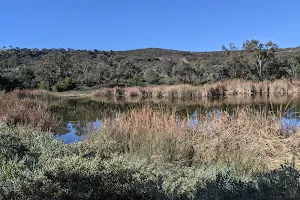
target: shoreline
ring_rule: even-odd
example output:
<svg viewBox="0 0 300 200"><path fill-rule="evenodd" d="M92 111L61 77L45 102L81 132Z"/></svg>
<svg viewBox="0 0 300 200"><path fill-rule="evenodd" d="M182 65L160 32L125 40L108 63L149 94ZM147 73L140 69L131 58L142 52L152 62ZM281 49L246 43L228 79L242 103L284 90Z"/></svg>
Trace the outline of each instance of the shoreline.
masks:
<svg viewBox="0 0 300 200"><path fill-rule="evenodd" d="M119 87L109 88L105 88L91 91L91 95L94 97L105 97L109 98L114 97L121 97L130 98L137 97L157 99L200 99L205 97L208 98L217 98L231 96L242 96L261 95L265 94L270 95L270 94L287 95L295 94L300 92L300 81L278 80L271 82L272 81L257 82L238 80L232 80L230 81L218 82L211 84L206 84L197 86L189 85L165 85L157 86L135 87L127 87L123 88Z"/></svg>
<svg viewBox="0 0 300 200"><path fill-rule="evenodd" d="M15 92L22 96L45 96L50 95L58 97L81 98L91 98L96 100L98 99L107 101L120 102L155 101L189 101L191 100L196 101L203 100L208 101L213 100L242 98L247 97L255 98L259 97L265 99L282 99L283 96L296 97L300 92L300 81L296 80L292 81L284 79L282 80L257 82L240 80L233 80L201 85L161 85L151 86L119 87L85 90L73 90L62 92L54 92L43 90L15 90Z"/></svg>

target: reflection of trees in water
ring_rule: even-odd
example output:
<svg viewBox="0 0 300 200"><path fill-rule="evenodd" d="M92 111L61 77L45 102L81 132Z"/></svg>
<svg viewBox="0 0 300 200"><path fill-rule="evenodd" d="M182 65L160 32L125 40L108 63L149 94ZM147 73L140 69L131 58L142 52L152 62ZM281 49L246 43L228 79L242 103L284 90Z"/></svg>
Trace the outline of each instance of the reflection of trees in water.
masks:
<svg viewBox="0 0 300 200"><path fill-rule="evenodd" d="M99 120L97 120L93 122L68 122L65 126L62 131L58 132L57 133L57 138L65 142L66 143L72 143L80 141L85 139L87 134L97 131L101 128L102 122Z"/></svg>
<svg viewBox="0 0 300 200"><path fill-rule="evenodd" d="M269 112L273 112L277 114L281 112L294 117L298 116L300 109L300 98L295 98L291 100L291 96L257 95L258 96L236 97L230 97L218 99L203 99L196 101L183 101L179 100L170 102L165 100L157 101L143 101L135 103L127 102L104 102L88 99L60 98L54 99L50 101L51 105L51 111L63 118L63 127L59 128L65 128L66 123L71 121L74 122L79 123L78 130L83 133L85 130L80 131L81 127L87 127L87 124L93 122L97 119L101 119L115 117L117 113L122 113L135 108L141 108L147 106L151 107L155 109L163 110L167 112L176 110L177 115L184 117L189 116L196 112L200 114L206 114L216 109L229 111L229 113L233 113L235 109L239 107L250 106L252 109L267 113Z"/></svg>
<svg viewBox="0 0 300 200"><path fill-rule="evenodd" d="M262 97L264 96L257 97L249 96L242 98L233 98L231 97L219 99L212 99L205 101L176 101L170 102L166 101L158 102L150 102L152 101L134 103L126 102L116 103L95 101L87 99L75 99L61 98L51 102L52 108L51 110L63 118L63 122L59 128L55 130L59 138L63 140L67 143L72 143L82 140L87 134L98 130L101 126L101 121L105 118L114 118L118 113L122 113L132 109L136 109L144 107L149 107L166 112L176 111L177 116L184 118L188 117L189 121L188 122L191 128L201 126L201 116L207 119L211 116L220 115L224 111L228 112L234 118L236 109L246 107L258 112L266 116L271 112L279 117L283 117L281 123L283 129L289 131L293 128L300 126L299 116L300 106L300 98L290 99L289 97L285 96L276 99L276 98L268 96Z"/></svg>
<svg viewBox="0 0 300 200"><path fill-rule="evenodd" d="M63 121L92 121L98 118L109 117L113 114L120 111L124 110L125 109L121 105L117 105L115 106L110 104L99 102L88 100L65 99L61 100L62 101L52 103L52 108L51 110L55 113L62 116L63 117Z"/></svg>
<svg viewBox="0 0 300 200"><path fill-rule="evenodd" d="M97 131L101 128L102 124L102 122L101 121L97 119L97 120L89 122L83 121L79 121L75 122L75 121L66 122L61 125L61 129L56 131L60 134L67 134L72 132L72 133L77 135L79 136L83 135Z"/></svg>
<svg viewBox="0 0 300 200"><path fill-rule="evenodd" d="M101 121L97 119L96 121L90 122L70 122L72 125L77 131L77 133L76 134L80 136L81 135L83 135L97 131L101 128L102 123Z"/></svg>

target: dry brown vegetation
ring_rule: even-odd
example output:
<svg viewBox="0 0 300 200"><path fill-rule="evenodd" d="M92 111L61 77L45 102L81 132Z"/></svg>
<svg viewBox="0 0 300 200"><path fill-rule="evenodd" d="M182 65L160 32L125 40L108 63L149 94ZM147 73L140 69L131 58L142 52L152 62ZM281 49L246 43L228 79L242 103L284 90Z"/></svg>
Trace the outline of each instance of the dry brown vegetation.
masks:
<svg viewBox="0 0 300 200"><path fill-rule="evenodd" d="M47 103L43 101L37 99L31 98L31 99L24 97L24 95L29 96L27 95L37 96L45 93L41 91L15 91L11 93L0 93L0 122L13 126L16 125L30 125L34 127L40 128L40 129L45 131L50 130L57 124L57 119L54 115L50 113Z"/></svg>
<svg viewBox="0 0 300 200"><path fill-rule="evenodd" d="M123 97L129 99L136 97L150 98L155 99L160 99L164 98L169 99L200 99L204 97L220 97L233 95L234 96L239 96L257 94L278 94L276 95L293 94L298 93L299 91L300 82L298 81L281 80L271 81L256 82L240 80L231 80L229 81L219 82L212 84L207 84L198 86L186 85L161 86L149 87L110 88L106 88L93 92L93 96L98 97L105 97L114 98Z"/></svg>
<svg viewBox="0 0 300 200"><path fill-rule="evenodd" d="M201 124L191 126L188 116L184 119L178 117L174 111L155 110L148 108L144 108L140 110L132 110L125 114L118 116L114 119L105 121L103 127L99 133L91 135L88 142L96 148L103 147L103 143L107 143L107 136L113 137L116 142L110 143L110 148L116 148L121 152L126 152L142 154L147 156L150 161L161 160L161 159L176 163L190 166L200 164L215 164L227 166L244 173L256 171L262 171L279 168L285 161L290 162L294 159L296 166L300 167L300 130L296 130L290 136L284 132L281 128L279 119L273 114L267 114L259 113L248 108L236 110L233 115L223 111L221 115L211 114L197 117ZM100 138L105 136L106 139Z"/></svg>
<svg viewBox="0 0 300 200"><path fill-rule="evenodd" d="M292 103L299 103L298 94L294 94L286 95L275 94L241 95L236 96L230 95L232 96L221 97L214 99L206 97L199 99L173 99L173 100L162 98L164 99L152 98L145 98L138 96L137 97L125 98L120 97L118 98L114 98L102 96L99 96L92 98L93 100L108 103L122 104L123 103L149 103L160 104L162 103L168 105L172 105L176 106L180 105L181 107L188 106L202 106L206 108L215 107L219 107L231 105L242 105L261 104L265 104L276 105Z"/></svg>

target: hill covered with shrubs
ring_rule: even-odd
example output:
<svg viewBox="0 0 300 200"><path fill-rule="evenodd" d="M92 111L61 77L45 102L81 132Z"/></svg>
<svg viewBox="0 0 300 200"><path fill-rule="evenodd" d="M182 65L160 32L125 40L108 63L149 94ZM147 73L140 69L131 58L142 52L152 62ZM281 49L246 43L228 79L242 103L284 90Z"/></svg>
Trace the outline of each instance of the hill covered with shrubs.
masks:
<svg viewBox="0 0 300 200"><path fill-rule="evenodd" d="M255 40L247 41L243 42L243 49L238 49L232 43L227 47L223 45L222 51L212 52L192 52L153 48L124 51L75 50L73 49L32 49L13 47L3 47L0 51L0 90L10 90L16 88L39 88L56 91L63 91L78 88L94 88L122 86L166 85L185 84L196 84L211 83L231 79L243 79L257 81L278 79L284 77L292 79L297 79L300 75L300 48L294 48L280 49L276 44L269 42L265 44Z"/></svg>

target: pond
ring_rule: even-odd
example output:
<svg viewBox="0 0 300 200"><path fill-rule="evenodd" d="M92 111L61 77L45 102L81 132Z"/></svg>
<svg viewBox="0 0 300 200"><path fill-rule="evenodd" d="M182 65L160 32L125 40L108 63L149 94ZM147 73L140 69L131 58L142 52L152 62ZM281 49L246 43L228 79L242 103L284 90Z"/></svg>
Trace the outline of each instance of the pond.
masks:
<svg viewBox="0 0 300 200"><path fill-rule="evenodd" d="M94 132L100 129L104 118L115 117L118 113L122 113L135 108L141 108L146 106L175 109L178 115L183 117L190 116L190 122L193 126L198 123L196 119L199 114L213 112L217 114L224 110L231 111L236 108L240 107L249 106L257 110L267 112L272 111L277 113L281 110L285 111L281 122L283 128L288 129L300 126L300 120L299 116L300 106L300 97L284 96L271 96L273 97L267 96L258 96L230 97L219 99L188 100L189 101L177 100L169 101L165 100L157 101L145 100L131 101L119 100L99 101L98 99L78 98L57 98L51 101L51 111L60 117L62 121L59 127L54 130L57 139L62 140L67 144L69 144L81 141L85 139L89 133Z"/></svg>

